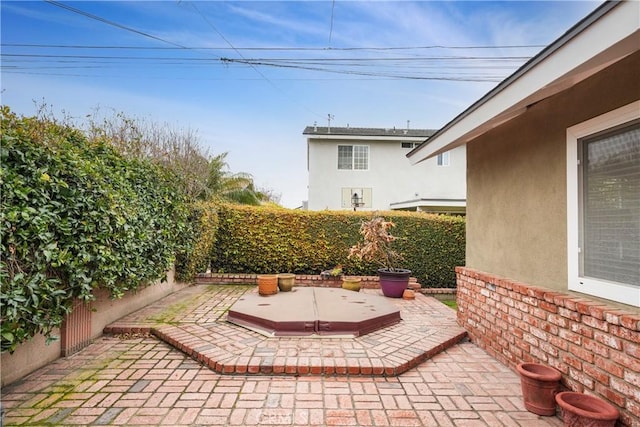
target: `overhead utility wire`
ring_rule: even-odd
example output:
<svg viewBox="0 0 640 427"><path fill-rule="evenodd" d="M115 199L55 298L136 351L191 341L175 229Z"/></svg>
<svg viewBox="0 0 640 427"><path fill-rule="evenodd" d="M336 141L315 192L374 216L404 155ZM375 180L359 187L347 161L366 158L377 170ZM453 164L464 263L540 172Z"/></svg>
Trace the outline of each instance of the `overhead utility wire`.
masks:
<svg viewBox="0 0 640 427"><path fill-rule="evenodd" d="M190 3L191 6L210 27L228 44L230 48L234 50L242 59L246 59L244 57L233 45L217 28L210 20L206 18L206 17L194 3ZM248 64L264 79L268 82L273 85L266 76L259 71L259 70L250 64ZM224 62L222 58L219 59Z"/></svg>
<svg viewBox="0 0 640 427"><path fill-rule="evenodd" d="M67 10L81 15L104 23L124 30L128 31L165 43L170 44L179 48L184 49L190 49L187 47L182 45L153 35L118 23L84 11L62 3L52 0L44 0L45 2L57 7L59 7Z"/></svg>
<svg viewBox="0 0 640 427"><path fill-rule="evenodd" d="M192 1L190 4L192 7L201 17L222 39L244 60L246 60L240 51L234 47L234 46L217 28L197 7ZM248 65L259 75L268 83L275 89L279 91L284 93L282 89L275 84L275 83L268 78L254 65L249 63ZM307 110L313 114L322 117L322 116L304 105L300 104ZM222 58L219 59L224 62Z"/></svg>
<svg viewBox="0 0 640 427"><path fill-rule="evenodd" d="M524 61L530 59L530 57L516 56L493 57L489 56L449 56L415 57L377 58L247 58L243 56L241 59L248 62L260 62L264 61L283 62L303 62L307 61L320 62L343 62L347 61L358 62L388 62L395 61L404 62L461 60L502 61ZM117 59L138 60L142 61L149 60L172 60L195 61L219 61L228 62L234 60L225 57L217 58L195 58L171 57L156 57L116 56L94 55L69 55L47 54L0 53L2 57L48 58L70 58L103 59Z"/></svg>
<svg viewBox="0 0 640 427"><path fill-rule="evenodd" d="M420 46L388 47L323 47L319 48L313 47L199 47L195 46L189 47L167 47L151 46L147 47L141 46L92 45L70 45L48 44L1 43L1 46L6 47L58 48L81 49L119 49L142 50L181 50L185 49L194 50L231 50L240 51L244 50L265 51L354 51L362 50L369 51L410 50L445 49L454 49L458 50L471 49L475 50L490 49L515 49L538 48L546 47L543 45L507 45L485 46L450 46L442 45ZM161 39L161 41L173 44L172 42ZM155 35L150 37L158 39Z"/></svg>
<svg viewBox="0 0 640 427"><path fill-rule="evenodd" d="M276 64L266 62L262 63L251 63L256 65L269 66L280 68L302 69L303 70L317 71L340 74L347 74L363 76L379 76L399 79L420 80L437 80L460 81L499 81L499 80L480 78L459 78L445 77L423 76L416 76L400 75L359 71L343 70L333 70L325 68L296 65ZM223 58L224 61L241 63L245 63L242 60Z"/></svg>

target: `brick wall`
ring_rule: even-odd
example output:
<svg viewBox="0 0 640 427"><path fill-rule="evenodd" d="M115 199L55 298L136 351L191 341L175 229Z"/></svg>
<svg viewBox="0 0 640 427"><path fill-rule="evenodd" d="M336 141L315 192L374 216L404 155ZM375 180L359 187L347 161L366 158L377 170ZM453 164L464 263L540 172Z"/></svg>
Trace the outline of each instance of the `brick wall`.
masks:
<svg viewBox="0 0 640 427"><path fill-rule="evenodd" d="M610 402L620 410L622 424L632 426L640 426L640 315L610 306L605 303L525 284L464 267L457 267L457 282L458 321L468 332L470 339L501 362L513 368L520 362L535 362L553 366L563 374L562 385L568 389L598 396Z"/></svg>

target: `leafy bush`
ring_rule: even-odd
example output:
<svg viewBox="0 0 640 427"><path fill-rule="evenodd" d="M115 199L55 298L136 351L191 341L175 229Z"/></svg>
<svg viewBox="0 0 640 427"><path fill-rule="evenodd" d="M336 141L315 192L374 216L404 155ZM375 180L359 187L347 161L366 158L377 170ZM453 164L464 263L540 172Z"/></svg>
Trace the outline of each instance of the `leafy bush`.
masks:
<svg viewBox="0 0 640 427"><path fill-rule="evenodd" d="M371 213L324 211L316 212L287 210L274 208L260 208L232 205L220 205L218 211L219 221L216 245L211 255L211 267L214 272L267 273L290 272L305 274L316 274L337 265L342 265L347 274L362 275L375 275L378 267L374 264L348 258L349 249L361 239L359 232L362 222L371 219ZM404 261L401 267L411 269L413 274L424 287L455 287L455 266L464 265L465 251L465 218L402 212L384 212L384 216L395 223L394 234L397 238L394 244L398 252L403 254Z"/></svg>
<svg viewBox="0 0 640 427"><path fill-rule="evenodd" d="M125 159L106 142L89 141L79 130L34 118L19 118L6 107L2 107L2 145L0 149L0 182L2 194L0 233L2 257L0 261L2 351L13 351L17 345L38 333L43 333L50 338L52 329L60 326L65 314L70 311L74 298L93 300L93 288L100 287L108 289L113 297L120 297L126 292L163 277L174 261L176 254L189 250L189 242L182 236L189 236L188 211L181 192L177 190L176 178L159 166L140 159Z"/></svg>
<svg viewBox="0 0 640 427"><path fill-rule="evenodd" d="M186 240L194 243L192 248L179 254L176 261L176 278L181 281L190 281L195 277L196 273L205 271L209 267L210 255L216 242L218 227L218 218L216 206L212 203L197 202L190 205L190 209L189 221L192 225L189 231L191 235L185 236Z"/></svg>

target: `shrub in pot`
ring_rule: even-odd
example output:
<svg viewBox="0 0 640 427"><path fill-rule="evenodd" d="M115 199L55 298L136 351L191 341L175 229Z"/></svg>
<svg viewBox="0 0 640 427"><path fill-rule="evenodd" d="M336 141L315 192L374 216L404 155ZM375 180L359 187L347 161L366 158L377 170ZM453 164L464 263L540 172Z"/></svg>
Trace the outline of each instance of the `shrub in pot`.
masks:
<svg viewBox="0 0 640 427"><path fill-rule="evenodd" d="M411 270L401 268L397 265L403 258L402 254L393 249L393 242L398 239L390 233L390 229L396 225L391 221L387 221L383 216L375 215L371 219L363 222L360 227L360 233L362 236L362 241L351 247L349 253L349 258L356 258L364 261L373 263L379 265L378 273L381 289L384 295L388 297L401 298L405 289L407 289L411 273Z"/></svg>

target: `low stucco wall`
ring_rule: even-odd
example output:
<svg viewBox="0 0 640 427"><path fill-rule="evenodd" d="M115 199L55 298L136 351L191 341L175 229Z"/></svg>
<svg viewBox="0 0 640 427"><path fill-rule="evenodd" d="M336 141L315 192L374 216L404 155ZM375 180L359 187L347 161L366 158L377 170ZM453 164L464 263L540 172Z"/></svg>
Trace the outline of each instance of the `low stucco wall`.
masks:
<svg viewBox="0 0 640 427"><path fill-rule="evenodd" d="M167 281L157 282L134 293L128 293L121 299L113 300L109 298L108 292L100 290L96 294L97 299L91 303L91 328L87 328L91 335L85 339L89 342L100 336L105 326L122 317L182 288L188 285L175 282L173 270L167 274ZM1 353L0 372L2 386L12 383L53 361L65 354L61 339L46 345L44 336L39 335L19 346L13 354ZM60 336L65 332L56 330L53 335ZM74 328L74 325L64 325L63 327Z"/></svg>

